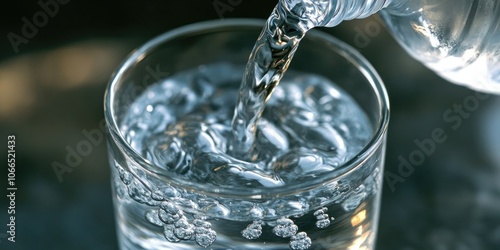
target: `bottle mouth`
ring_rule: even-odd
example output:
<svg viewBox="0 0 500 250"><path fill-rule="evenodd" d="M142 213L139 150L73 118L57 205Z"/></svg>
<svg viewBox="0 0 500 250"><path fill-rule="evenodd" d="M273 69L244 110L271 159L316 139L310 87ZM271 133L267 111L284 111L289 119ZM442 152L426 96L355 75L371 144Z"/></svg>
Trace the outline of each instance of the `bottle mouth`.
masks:
<svg viewBox="0 0 500 250"><path fill-rule="evenodd" d="M143 172L178 188L209 196L233 198L265 199L295 195L323 186L327 182L334 182L355 171L366 163L367 159L373 156L379 148L384 146L389 118L389 103L387 94L382 81L374 69L365 58L353 48L328 34L314 30L308 32L304 39L327 44L328 48L340 54L365 76L371 87L380 108L375 128L371 139L364 148L335 171L318 177L306 183L293 183L281 187L271 188L222 188L217 185L194 183L185 179L169 176L164 169L154 165L135 150L126 141L120 130L120 125L117 119L118 115L117 108L117 94L131 68L153 52L157 47L171 40L186 36L200 35L223 31L238 31L247 30L260 32L264 25L264 20L246 19L224 19L224 21L217 20L191 24L165 33L153 39L137 49L125 60L113 76L106 90L104 107L105 117L111 140L116 144L128 162L140 168Z"/></svg>

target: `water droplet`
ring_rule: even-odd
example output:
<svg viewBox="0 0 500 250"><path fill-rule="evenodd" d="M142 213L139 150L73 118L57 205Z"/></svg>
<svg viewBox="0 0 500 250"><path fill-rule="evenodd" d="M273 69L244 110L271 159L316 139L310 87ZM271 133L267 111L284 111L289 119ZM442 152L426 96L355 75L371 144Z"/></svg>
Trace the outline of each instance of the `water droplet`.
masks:
<svg viewBox="0 0 500 250"><path fill-rule="evenodd" d="M246 227L242 232L242 236L245 238L250 240L259 238L261 236L262 232L262 221L254 221L254 222Z"/></svg>
<svg viewBox="0 0 500 250"><path fill-rule="evenodd" d="M164 225L162 221L161 221L159 217L158 210L151 210L147 212L145 216L147 221L154 225L158 226L162 226Z"/></svg>
<svg viewBox="0 0 500 250"><path fill-rule="evenodd" d="M285 238L290 237L296 234L298 230L298 228L291 219L285 218L281 218L276 221L277 225L272 230L275 235Z"/></svg>
<svg viewBox="0 0 500 250"><path fill-rule="evenodd" d="M309 248L312 244L312 242L305 232L300 232L295 235L291 237L291 241L290 241L289 245L292 250L305 250Z"/></svg>

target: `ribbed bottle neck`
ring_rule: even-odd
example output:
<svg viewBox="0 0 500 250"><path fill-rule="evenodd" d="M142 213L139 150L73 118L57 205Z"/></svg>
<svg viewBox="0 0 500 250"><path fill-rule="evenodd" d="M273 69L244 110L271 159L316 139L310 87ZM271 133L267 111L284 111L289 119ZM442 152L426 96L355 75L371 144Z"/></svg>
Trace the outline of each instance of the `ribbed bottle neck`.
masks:
<svg viewBox="0 0 500 250"><path fill-rule="evenodd" d="M287 13L293 18L301 20L303 26L308 29L315 27L333 27L345 20L349 20L367 17L376 13L390 5L401 5L402 2L406 2L409 0L280 0L278 7L282 9L283 13Z"/></svg>

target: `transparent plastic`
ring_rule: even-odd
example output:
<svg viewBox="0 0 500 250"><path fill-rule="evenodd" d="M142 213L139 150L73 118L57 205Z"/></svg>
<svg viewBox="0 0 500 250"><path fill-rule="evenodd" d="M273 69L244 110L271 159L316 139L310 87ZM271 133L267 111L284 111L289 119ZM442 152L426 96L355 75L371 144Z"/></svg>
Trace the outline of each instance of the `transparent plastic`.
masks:
<svg viewBox="0 0 500 250"><path fill-rule="evenodd" d="M359 0L349 1L327 0L282 0L280 4L291 13L302 19L309 19L307 23L308 28L320 26L332 27L344 20L366 17L379 12L391 33L407 52L442 77L453 83L464 85L479 91L500 94L500 0Z"/></svg>

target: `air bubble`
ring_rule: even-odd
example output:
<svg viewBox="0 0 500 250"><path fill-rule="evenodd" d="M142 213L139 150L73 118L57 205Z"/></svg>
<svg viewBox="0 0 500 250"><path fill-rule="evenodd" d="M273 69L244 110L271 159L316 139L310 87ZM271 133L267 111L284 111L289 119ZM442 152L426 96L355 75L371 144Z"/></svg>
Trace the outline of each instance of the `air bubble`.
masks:
<svg viewBox="0 0 500 250"><path fill-rule="evenodd" d="M120 178L122 182L126 185L128 185L132 182L133 178L133 176L128 172L121 167L118 168Z"/></svg>
<svg viewBox="0 0 500 250"><path fill-rule="evenodd" d="M290 241L289 245L292 250L305 250L309 248L312 244L312 242L305 232L300 232L295 235L291 237L291 241Z"/></svg>
<svg viewBox="0 0 500 250"><path fill-rule="evenodd" d="M158 226L162 226L165 224L160 220L158 210L151 210L147 212L145 216L147 221L154 225Z"/></svg>
<svg viewBox="0 0 500 250"><path fill-rule="evenodd" d="M165 201L160 204L159 217L162 221L168 224L172 224L184 217L182 210L181 210L175 205L170 202Z"/></svg>
<svg viewBox="0 0 500 250"><path fill-rule="evenodd" d="M281 218L276 221L277 225L272 230L275 235L285 238L290 237L296 234L298 230L298 228L291 219L285 218Z"/></svg>
<svg viewBox="0 0 500 250"><path fill-rule="evenodd" d="M328 217L328 215L317 216L318 222L317 220L316 225L317 227L322 229L328 227L330 225L330 221Z"/></svg>
<svg viewBox="0 0 500 250"><path fill-rule="evenodd" d="M164 210L160 209L160 210L158 213L160 220L167 224L172 224L176 222L182 218L182 214L173 213L169 213Z"/></svg>
<svg viewBox="0 0 500 250"><path fill-rule="evenodd" d="M262 233L262 221L254 221L254 222L246 227L242 232L242 236L247 239L251 240L256 239L260 237Z"/></svg>
<svg viewBox="0 0 500 250"><path fill-rule="evenodd" d="M136 201L143 204L154 205L156 205L154 201L150 199L151 193L145 186L143 183L136 179L134 179L128 186L128 193L131 198Z"/></svg>
<svg viewBox="0 0 500 250"><path fill-rule="evenodd" d="M324 214L328 211L328 208L324 207L322 208L321 208L316 211L315 211L313 215L316 216L318 216Z"/></svg>
<svg viewBox="0 0 500 250"><path fill-rule="evenodd" d="M195 238L196 243L201 246L205 248L206 248L213 244L213 242L215 242L217 235L217 234L214 230L210 229L203 229L203 230L196 233Z"/></svg>
<svg viewBox="0 0 500 250"><path fill-rule="evenodd" d="M163 201L164 199L163 192L162 194L161 190L156 189L158 190L153 191L151 195L151 198L158 201Z"/></svg>
<svg viewBox="0 0 500 250"><path fill-rule="evenodd" d="M194 226L188 222L186 218L184 217L175 222L174 226L175 226L174 232L175 236L179 238L179 239L188 240L193 236L194 232Z"/></svg>
<svg viewBox="0 0 500 250"><path fill-rule="evenodd" d="M175 236L174 232L175 226L171 224L169 224L164 226L164 235L166 239L170 242L178 242L182 240Z"/></svg>
<svg viewBox="0 0 500 250"><path fill-rule="evenodd" d="M211 223L208 222L203 220L197 219L195 219L193 224L195 225L195 240L197 244L205 248L213 244L213 243L216 239L217 233L210 227L212 227Z"/></svg>
<svg viewBox="0 0 500 250"><path fill-rule="evenodd" d="M329 226L330 224L330 222L329 217L327 213L328 209L325 207L324 207L314 212L313 216L314 215L315 216L317 220L316 225L319 228L325 228Z"/></svg>
<svg viewBox="0 0 500 250"><path fill-rule="evenodd" d="M176 205L171 202L165 201L160 204L160 208L164 210L169 213L174 214L181 212L182 212Z"/></svg>

